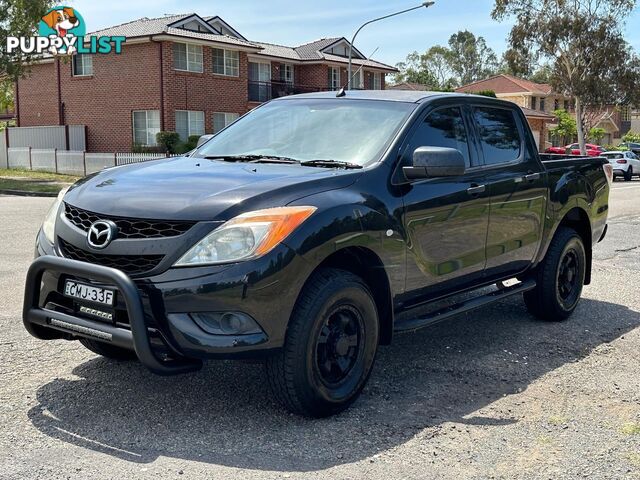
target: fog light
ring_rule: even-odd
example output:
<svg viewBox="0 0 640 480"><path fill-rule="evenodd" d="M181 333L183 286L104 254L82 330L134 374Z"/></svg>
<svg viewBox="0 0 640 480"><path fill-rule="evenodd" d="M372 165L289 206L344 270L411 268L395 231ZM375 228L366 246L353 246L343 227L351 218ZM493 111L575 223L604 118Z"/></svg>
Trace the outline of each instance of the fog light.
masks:
<svg viewBox="0 0 640 480"><path fill-rule="evenodd" d="M262 333L262 329L253 318L246 314L238 312L206 312L204 313L190 313L189 315L194 322L201 328L208 333L216 335L244 335Z"/></svg>

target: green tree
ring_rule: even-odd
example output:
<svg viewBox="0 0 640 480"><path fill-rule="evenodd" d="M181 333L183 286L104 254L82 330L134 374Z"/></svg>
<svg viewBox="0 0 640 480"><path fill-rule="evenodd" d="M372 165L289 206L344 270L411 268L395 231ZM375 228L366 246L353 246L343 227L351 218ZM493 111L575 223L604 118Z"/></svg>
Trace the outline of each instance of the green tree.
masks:
<svg viewBox="0 0 640 480"><path fill-rule="evenodd" d="M636 102L640 96L640 61L624 39L622 31L623 22L635 5L635 0L583 0L579 1L553 0L496 0L492 14L495 20L515 19L509 38L510 47L519 53L548 63L551 69L549 81L554 89L574 98L577 118L577 134L581 152L585 155L585 111L608 105L622 105Z"/></svg>
<svg viewBox="0 0 640 480"><path fill-rule="evenodd" d="M14 104L14 83L8 79L5 78L4 80L0 80L0 111L13 110Z"/></svg>
<svg viewBox="0 0 640 480"><path fill-rule="evenodd" d="M407 81L421 84L436 90L450 90L456 87L482 79L497 73L499 64L496 54L491 48L487 46L484 38L465 30L452 35L449 39L448 46L436 45L422 54L415 52L408 55L405 61L395 65L401 72L395 76L397 82Z"/></svg>
<svg viewBox="0 0 640 480"><path fill-rule="evenodd" d="M622 141L625 142L636 143L640 143L640 133L633 132L629 131L631 132L627 132L622 138Z"/></svg>
<svg viewBox="0 0 640 480"><path fill-rule="evenodd" d="M577 133L577 123L575 117L565 110L564 109L560 109L553 112L557 120L557 125L549 130L553 137L560 140L563 144L570 143Z"/></svg>
<svg viewBox="0 0 640 480"><path fill-rule="evenodd" d="M29 37L37 35L38 25L41 18L48 10L58 3L58 0L0 0L0 77L6 77L14 81L22 75L25 69L34 58L33 54L12 53L8 54L6 50L7 37Z"/></svg>
<svg viewBox="0 0 640 480"><path fill-rule="evenodd" d="M606 133L606 130L602 128L598 127L595 127L591 128L588 134L588 139L592 142L597 143L595 144L600 144Z"/></svg>

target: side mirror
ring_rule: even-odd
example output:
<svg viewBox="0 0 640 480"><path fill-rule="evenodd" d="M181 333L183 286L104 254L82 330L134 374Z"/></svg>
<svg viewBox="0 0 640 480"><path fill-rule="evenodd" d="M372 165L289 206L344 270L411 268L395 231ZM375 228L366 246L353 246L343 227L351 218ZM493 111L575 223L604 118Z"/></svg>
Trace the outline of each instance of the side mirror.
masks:
<svg viewBox="0 0 640 480"><path fill-rule="evenodd" d="M408 180L436 177L447 177L464 175L466 168L466 162L461 152L457 149L440 147L418 147L413 154L413 166L407 167L403 167L403 172Z"/></svg>
<svg viewBox="0 0 640 480"><path fill-rule="evenodd" d="M197 143L197 148L201 147L201 146L209 141L214 135L212 134L208 134L200 137Z"/></svg>

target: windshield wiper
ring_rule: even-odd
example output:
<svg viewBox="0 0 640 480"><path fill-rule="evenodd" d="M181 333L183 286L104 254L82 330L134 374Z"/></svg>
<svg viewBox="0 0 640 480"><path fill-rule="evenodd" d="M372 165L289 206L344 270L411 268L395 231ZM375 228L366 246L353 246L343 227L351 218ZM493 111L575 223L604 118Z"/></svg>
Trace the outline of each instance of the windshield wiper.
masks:
<svg viewBox="0 0 640 480"><path fill-rule="evenodd" d="M302 162L301 165L305 166L318 167L334 168L355 169L360 169L364 166L357 164L353 163L344 161L330 160L323 160L314 160Z"/></svg>
<svg viewBox="0 0 640 480"><path fill-rule="evenodd" d="M262 163L283 163L288 164L301 163L297 160L289 157L266 155L212 155L210 156L205 156L204 159L219 160L230 162L239 162Z"/></svg>

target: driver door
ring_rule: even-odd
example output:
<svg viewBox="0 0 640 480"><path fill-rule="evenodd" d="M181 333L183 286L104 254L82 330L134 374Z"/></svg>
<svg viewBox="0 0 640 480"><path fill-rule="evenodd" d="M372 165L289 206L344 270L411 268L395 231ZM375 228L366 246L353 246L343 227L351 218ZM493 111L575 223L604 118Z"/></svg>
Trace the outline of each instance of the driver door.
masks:
<svg viewBox="0 0 640 480"><path fill-rule="evenodd" d="M466 160L467 170L463 176L420 179L410 182L405 189L403 224L407 241L406 280L407 303L417 302L444 292L459 289L478 281L482 276L486 261L486 243L489 220L490 203L485 186L485 175L479 166L476 145L464 105L449 105L430 110L412 132L402 150L402 166L411 165L413 152L420 146L431 146L455 148L461 152Z"/></svg>

